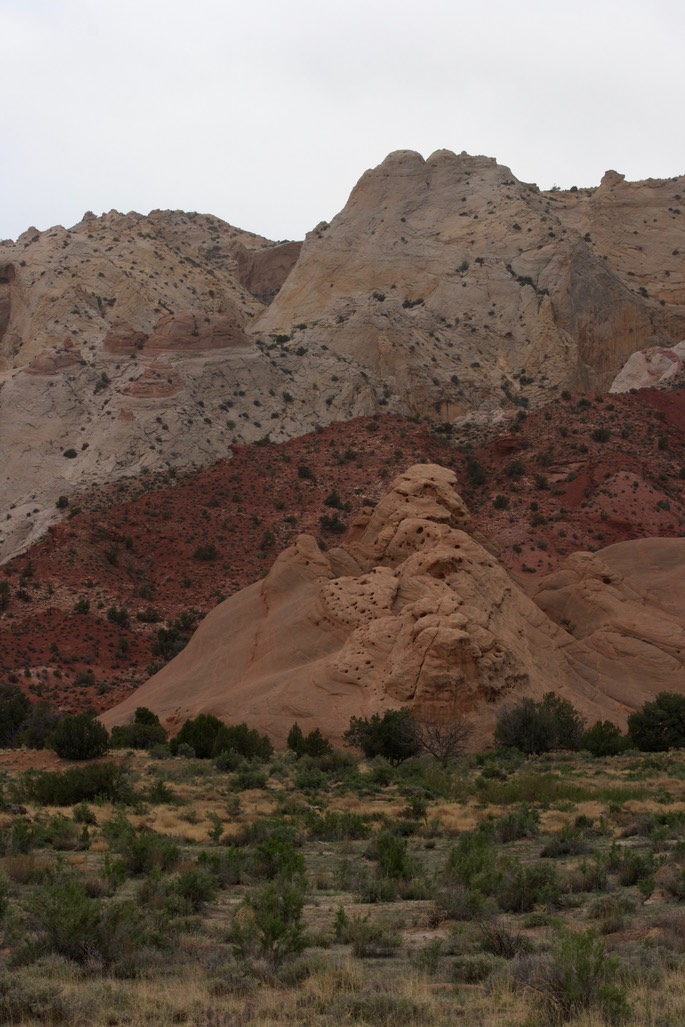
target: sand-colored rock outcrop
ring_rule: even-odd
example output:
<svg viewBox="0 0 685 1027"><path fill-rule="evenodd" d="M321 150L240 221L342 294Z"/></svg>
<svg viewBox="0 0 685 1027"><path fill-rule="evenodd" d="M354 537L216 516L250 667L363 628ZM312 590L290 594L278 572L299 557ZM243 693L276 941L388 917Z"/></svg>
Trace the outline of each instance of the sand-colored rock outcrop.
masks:
<svg viewBox="0 0 685 1027"><path fill-rule="evenodd" d="M103 343L103 352L117 356L129 356L139 353L144 347L148 337L146 332L137 331L132 325L122 321L117 321L112 324L105 336Z"/></svg>
<svg viewBox="0 0 685 1027"><path fill-rule="evenodd" d="M415 465L397 479L375 510L360 518L346 545L322 553L312 537L303 535L278 557L267 577L225 601L208 615L184 651L124 702L102 716L108 726L127 721L139 704L152 708L172 729L188 717L207 710L231 721L247 720L282 742L294 719L339 740L352 715L367 714L407 704L419 715L446 716L456 712L470 716L479 744L488 738L501 705L528 695L538 698L551 689L572 701L587 718L624 721L628 712L664 688L685 691L685 540L652 540L615 546L600 554L577 554L530 598L472 533L469 514L454 488L454 473L437 465ZM670 597L662 602L656 593L668 588Z"/></svg>
<svg viewBox="0 0 685 1027"><path fill-rule="evenodd" d="M259 249L249 249L242 245L236 246L237 273L240 281L251 294L266 303L270 303L278 292L298 259L302 246L302 242L286 242Z"/></svg>
<svg viewBox="0 0 685 1027"><path fill-rule="evenodd" d="M183 311L176 314L169 314L161 318L147 340L145 348L148 353L174 352L189 353L218 350L234 347L244 347L252 345L236 313L232 316L221 314L198 316L191 311Z"/></svg>
<svg viewBox="0 0 685 1027"><path fill-rule="evenodd" d="M0 431L4 443L6 507L0 508L0 561L22 549L55 514L54 500L78 487L148 470L189 467L231 454L231 446L264 438L279 442L335 421L390 411L487 431L506 426L519 406L539 406L566 388L602 388L610 384L631 354L647 346L672 347L685 338L685 219L679 213L685 178L628 182L617 172L606 173L599 188L541 192L492 158L440 150L426 158L409 150L394 153L361 177L343 210L329 224L322 222L300 243L274 243L208 215L173 211L91 214L70 228L29 229L15 242L0 242ZM27 366L48 367L43 352L60 348L68 335L83 357L82 365L53 364L63 387L44 392L44 374L18 375ZM170 364L184 387L140 393L145 376L137 362L160 356ZM65 472L58 457L79 433L88 443L88 459L79 459ZM29 529L10 511L29 504L44 511ZM121 415L122 401L137 393L140 401L133 421Z"/></svg>
<svg viewBox="0 0 685 1027"><path fill-rule="evenodd" d="M620 393L636 389L668 386L685 372L685 340L671 347L654 346L645 348L632 354L614 380L609 390L612 393Z"/></svg>
<svg viewBox="0 0 685 1027"><path fill-rule="evenodd" d="M55 375L69 368L77 367L85 362L79 349L75 348L71 340L67 339L61 347L48 348L39 352L25 369L25 373L33 375Z"/></svg>
<svg viewBox="0 0 685 1027"><path fill-rule="evenodd" d="M679 341L685 327L685 232L681 218L668 211L684 180L627 184L617 173L609 173L600 189L545 193L516 179L510 170L490 158L438 151L426 159L412 151L398 151L361 177L342 212L307 235L299 260L272 304L260 317L257 328L268 335L284 335L303 324L298 340L312 352L319 345L362 366L390 406L444 420L490 411L523 396L533 404L556 387L606 387L630 354L659 335L663 343Z"/></svg>

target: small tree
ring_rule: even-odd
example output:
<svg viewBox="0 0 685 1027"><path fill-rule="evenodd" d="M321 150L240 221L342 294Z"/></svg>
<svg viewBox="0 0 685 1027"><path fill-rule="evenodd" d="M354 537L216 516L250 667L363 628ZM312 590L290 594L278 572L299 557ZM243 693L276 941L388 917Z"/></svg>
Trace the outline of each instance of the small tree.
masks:
<svg viewBox="0 0 685 1027"><path fill-rule="evenodd" d="M296 721L290 729L287 739L287 747L299 758L306 755L315 758L329 755L333 750L330 741L323 736L320 729L316 728L305 736Z"/></svg>
<svg viewBox="0 0 685 1027"><path fill-rule="evenodd" d="M182 726L179 732L170 742L171 751L175 756L179 751L179 746L186 745L191 747L197 757L207 759L212 756L217 737L220 729L226 726L220 719L211 714L200 714L195 718L188 719Z"/></svg>
<svg viewBox="0 0 685 1027"><path fill-rule="evenodd" d="M237 725L228 725L222 724L215 737L211 755L215 758L222 753L232 751L247 758L268 759L273 755L273 746L268 736L259 734L256 729L250 729L245 722Z"/></svg>
<svg viewBox="0 0 685 1027"><path fill-rule="evenodd" d="M393 765L398 765L407 759L418 754L421 749L421 741L419 727L406 706L400 709L386 711L382 717L376 712L370 719L352 717L348 729L343 736L343 740L347 744L361 749L367 758L382 757L386 759Z"/></svg>
<svg viewBox="0 0 685 1027"><path fill-rule="evenodd" d="M301 952L307 945L303 918L304 894L301 884L287 881L271 881L262 887L249 892L238 910L233 922L232 935L236 954L240 957L260 956L274 966L280 965L287 956Z"/></svg>
<svg viewBox="0 0 685 1027"><path fill-rule="evenodd" d="M111 733L110 744L112 748L151 749L153 746L166 743L167 737L167 731L161 724L157 715L145 707L138 707L135 712L133 723L114 727Z"/></svg>
<svg viewBox="0 0 685 1027"><path fill-rule="evenodd" d="M57 727L52 736L52 745L57 755L63 758L77 760L84 760L96 758L106 753L109 747L109 736L105 727L96 719L94 714L86 712L72 716L65 717Z"/></svg>
<svg viewBox="0 0 685 1027"><path fill-rule="evenodd" d="M14 742L20 728L30 714L31 703L27 696L17 687L13 685L0 685L0 746L11 746Z"/></svg>
<svg viewBox="0 0 685 1027"><path fill-rule="evenodd" d="M459 715L443 718L426 718L421 720L419 724L419 731L422 750L433 757L445 766L461 757L464 753L466 744L471 733L471 725Z"/></svg>
<svg viewBox="0 0 685 1027"><path fill-rule="evenodd" d="M629 744L629 739L623 735L619 727L615 724L608 720L598 721L584 733L581 743L581 747L597 757L608 756L614 756L624 751Z"/></svg>
<svg viewBox="0 0 685 1027"><path fill-rule="evenodd" d="M498 719L494 734L495 739L500 745L517 748L528 754L535 754L549 751L557 748L578 749L581 744L584 722L571 703L558 697L554 692L548 692L539 703L529 698L522 699L516 706L503 710Z"/></svg>
<svg viewBox="0 0 685 1027"><path fill-rule="evenodd" d="M653 752L685 747L685 696L669 692L660 692L654 701L645 703L642 708L628 717L628 733L633 743L639 750Z"/></svg>

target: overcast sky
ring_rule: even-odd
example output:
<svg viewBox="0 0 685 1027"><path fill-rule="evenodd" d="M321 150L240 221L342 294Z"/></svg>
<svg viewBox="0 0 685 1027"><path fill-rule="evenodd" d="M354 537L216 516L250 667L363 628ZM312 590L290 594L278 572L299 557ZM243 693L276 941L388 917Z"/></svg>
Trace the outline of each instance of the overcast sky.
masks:
<svg viewBox="0 0 685 1027"><path fill-rule="evenodd" d="M342 0L0 0L0 51L3 91L0 119L0 238L14 238L30 226L74 225L86 211L169 209L199 210L274 239L297 238L341 209L359 176L395 149L416 149L425 156L441 148L497 157L519 178L543 186L596 185L609 167L633 179L685 173L684 101L685 5L681 0L515 0Z"/></svg>

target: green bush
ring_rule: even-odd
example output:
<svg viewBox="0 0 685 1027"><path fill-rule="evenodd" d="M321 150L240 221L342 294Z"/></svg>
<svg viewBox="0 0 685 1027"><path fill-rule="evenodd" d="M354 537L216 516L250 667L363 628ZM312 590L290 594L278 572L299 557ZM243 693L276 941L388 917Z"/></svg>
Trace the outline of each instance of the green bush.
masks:
<svg viewBox="0 0 685 1027"><path fill-rule="evenodd" d="M140 913L133 902L105 902L88 896L83 885L73 879L65 878L37 890L30 903L30 910L38 937L35 953L48 952L55 953L78 963L85 963L97 959L108 965L129 956L146 941L142 928Z"/></svg>
<svg viewBox="0 0 685 1027"><path fill-rule="evenodd" d="M102 762L83 767L72 767L62 773L46 771L28 771L22 778L21 791L29 800L43 805L66 806L91 801L102 798L112 802L129 803L135 800L128 772L117 764L112 762Z"/></svg>
<svg viewBox="0 0 685 1027"><path fill-rule="evenodd" d="M47 702L42 701L32 705L27 717L22 723L16 739L16 744L22 746L33 749L43 749L46 745L63 718L63 714L51 708Z"/></svg>
<svg viewBox="0 0 685 1027"><path fill-rule="evenodd" d="M124 868L130 875L137 876L148 874L152 871L167 871L176 866L180 859L180 849L170 838L145 828L137 830L123 814L120 813L103 825L103 833L111 851L119 854Z"/></svg>
<svg viewBox="0 0 685 1027"><path fill-rule="evenodd" d="M350 918L343 931L342 940L351 944L352 954L358 958L381 958L393 956L401 946L401 939L397 929L392 925L383 921L379 922L370 921L369 915L362 917L358 915Z"/></svg>
<svg viewBox="0 0 685 1027"><path fill-rule="evenodd" d="M654 701L645 703L641 709L631 714L628 719L628 734L635 747L643 751L652 752L666 751L672 748L680 748L685 746L685 696L675 693L663 692L658 694Z"/></svg>
<svg viewBox="0 0 685 1027"><path fill-rule="evenodd" d="M109 736L107 730L95 717L93 713L83 713L72 716L67 716L61 721L51 737L52 746L60 758L76 760L87 760L96 758L107 752L109 745Z"/></svg>
<svg viewBox="0 0 685 1027"><path fill-rule="evenodd" d="M581 748L590 752L593 756L600 757L617 755L625 750L630 743L629 739L624 736L617 725L608 720L598 721L582 735Z"/></svg>
<svg viewBox="0 0 685 1027"><path fill-rule="evenodd" d="M235 915L232 927L232 936L235 953L241 958L256 956L264 958L273 966L278 966L289 956L303 951L307 944L303 919L304 893L301 886L290 881L271 881L262 887L249 892Z"/></svg>
<svg viewBox="0 0 685 1027"><path fill-rule="evenodd" d="M228 725L222 724L216 734L211 756L216 757L225 752L234 752L245 758L267 760L273 755L273 746L268 736L259 734L255 729L249 729L246 722L236 725Z"/></svg>
<svg viewBox="0 0 685 1027"><path fill-rule="evenodd" d="M393 765L398 765L421 751L420 728L407 707L386 711L382 716L376 713L370 719L352 717L348 728L343 737L345 744L360 748L367 758L382 757L386 759Z"/></svg>
<svg viewBox="0 0 685 1027"><path fill-rule="evenodd" d="M0 685L0 747L9 747L13 745L20 729L29 715L31 708L31 702L16 685Z"/></svg>
<svg viewBox="0 0 685 1027"><path fill-rule="evenodd" d="M323 736L318 728L314 729L305 736L298 724L294 723L288 734L287 745L288 749L294 752L298 758L309 756L313 758L319 758L330 754L334 751L331 743Z"/></svg>
<svg viewBox="0 0 685 1027"><path fill-rule="evenodd" d="M509 747L515 747L528 754L537 754L560 748L574 750L579 748L582 740L584 723L571 703L556 696L553 692L548 692L539 703L526 697L513 707L503 710L497 721L494 736L498 744Z"/></svg>
<svg viewBox="0 0 685 1027"><path fill-rule="evenodd" d="M184 745L190 746L197 758L208 759L212 756L218 733L226 725L213 714L201 714L194 718L188 719L182 726L179 732L170 742L170 749L173 755L179 754L179 746Z"/></svg>
<svg viewBox="0 0 685 1027"><path fill-rule="evenodd" d="M406 840L389 831L383 831L378 834L370 848L369 855L378 862L378 877L394 880L409 880L414 874L415 867L413 862L408 855L408 844Z"/></svg>
<svg viewBox="0 0 685 1027"><path fill-rule="evenodd" d="M167 739L167 731L161 724L156 714L144 707L138 707L135 712L133 722L125 725L116 726L112 728L110 739L110 748L152 749L155 745L165 744Z"/></svg>
<svg viewBox="0 0 685 1027"><path fill-rule="evenodd" d="M544 863L525 864L516 858L510 858L504 862L494 888L495 897L499 907L503 912L520 913L529 912L537 906L553 904L558 900L560 893L560 886L554 864Z"/></svg>
<svg viewBox="0 0 685 1027"><path fill-rule="evenodd" d="M524 804L517 809L503 815L495 821L493 827L495 840L504 844L524 838L536 836L539 831L540 817L536 809Z"/></svg>
<svg viewBox="0 0 685 1027"><path fill-rule="evenodd" d="M618 973L618 961L614 958L607 957L604 944L593 931L575 932L562 928L558 932L550 952L536 957L525 957L514 967L513 974L515 981L537 996L537 1001L547 1024L564 1023L579 1016L585 1011L594 1011L604 1023L617 1024L624 1022L629 1017L629 1007L624 989L615 983Z"/></svg>

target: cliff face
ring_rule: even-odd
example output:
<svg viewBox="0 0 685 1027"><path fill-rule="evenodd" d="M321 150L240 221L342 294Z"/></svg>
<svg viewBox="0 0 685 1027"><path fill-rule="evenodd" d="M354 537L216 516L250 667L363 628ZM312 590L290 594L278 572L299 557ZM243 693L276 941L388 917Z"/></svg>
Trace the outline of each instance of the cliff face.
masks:
<svg viewBox="0 0 685 1027"><path fill-rule="evenodd" d="M307 237L299 260L276 299L257 323L262 333L288 334L298 322L307 324L300 334L304 345L326 345L331 352L352 357L385 383L389 405L444 419L484 406L495 410L511 396L537 400L557 387L607 386L629 355L656 340L678 342L685 334L685 231L676 205L685 180L626 184L615 172L606 175L599 189L548 193L516 180L510 170L491 159L438 151L426 160L412 151L398 151L360 179L343 211L328 225L322 224Z"/></svg>
<svg viewBox="0 0 685 1027"><path fill-rule="evenodd" d="M76 227L25 232L15 243L0 243L0 431L3 460L0 560L28 546L54 518L55 499L83 487L151 471L203 466L231 453L231 445L263 439L286 440L321 425L388 410L462 424L469 419L493 429L522 405L541 405L566 387L607 387L632 353L646 346L668 349L685 338L685 237L679 203L685 179L628 183L612 171L597 189L542 193L491 159L438 151L426 160L412 151L399 151L362 176L343 211L328 225L320 224L304 242L275 244L206 215L175 213L86 215Z"/></svg>
<svg viewBox="0 0 685 1027"><path fill-rule="evenodd" d="M454 485L454 473L436 465L417 465L398 477L376 508L361 515L344 546L322 553L311 536L304 535L279 556L267 577L220 604L204 621L185 650L124 702L102 716L108 726L126 721L140 704L150 707L172 728L205 710L234 722L245 719L282 742L292 721L318 727L338 741L353 715L368 714L407 704L419 715L467 714L476 727L475 742L487 740L501 705L528 695L538 698L551 689L569 700L588 718L625 722L626 714L662 690L682 689L685 682L685 624L682 613L685 590L685 540L677 539L623 543L596 554L575 554L529 598L498 561L494 546L477 533Z"/></svg>

